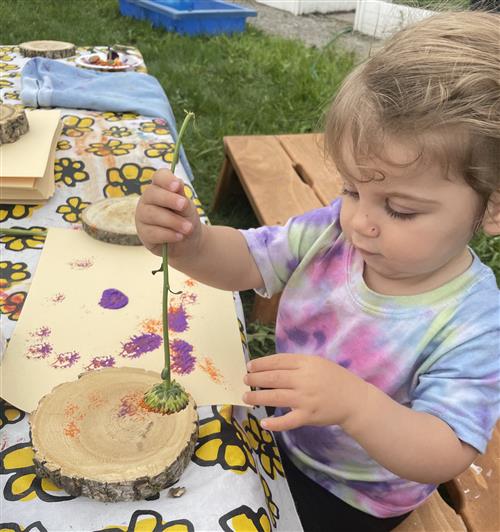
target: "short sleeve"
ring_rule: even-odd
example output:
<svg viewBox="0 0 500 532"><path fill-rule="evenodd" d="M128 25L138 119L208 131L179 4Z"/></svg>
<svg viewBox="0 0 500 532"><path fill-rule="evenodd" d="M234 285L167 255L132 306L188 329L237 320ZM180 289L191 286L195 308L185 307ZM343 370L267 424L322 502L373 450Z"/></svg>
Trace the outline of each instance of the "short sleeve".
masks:
<svg viewBox="0 0 500 532"><path fill-rule="evenodd" d="M500 330L491 320L491 314L487 322L478 327L476 323L463 324L449 337L453 345L445 341L437 360L418 379L418 383L413 393L412 406L414 410L432 414L444 421L452 428L459 439L483 453L486 448L500 413ZM495 315L498 321L498 306Z"/></svg>
<svg viewBox="0 0 500 532"><path fill-rule="evenodd" d="M335 231L336 235L340 234L339 216L340 206L340 199L336 199L331 205L291 218L284 226L264 226L256 229L240 230L245 238L250 251L264 280L265 288L256 292L265 297L270 297L275 294L281 292L293 272L297 267L307 252L324 232L328 228L336 225Z"/></svg>

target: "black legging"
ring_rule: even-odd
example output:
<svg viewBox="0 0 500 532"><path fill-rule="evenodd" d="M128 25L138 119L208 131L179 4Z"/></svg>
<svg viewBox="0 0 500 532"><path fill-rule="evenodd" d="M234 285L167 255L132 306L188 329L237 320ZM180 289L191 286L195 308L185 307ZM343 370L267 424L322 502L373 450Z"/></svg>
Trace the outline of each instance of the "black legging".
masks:
<svg viewBox="0 0 500 532"><path fill-rule="evenodd" d="M285 450L280 447L280 451L286 476L290 487L303 528L305 532L383 532L392 530L407 517L409 513L400 516L387 518L378 518L354 508L335 496L305 475L295 466L287 456Z"/></svg>

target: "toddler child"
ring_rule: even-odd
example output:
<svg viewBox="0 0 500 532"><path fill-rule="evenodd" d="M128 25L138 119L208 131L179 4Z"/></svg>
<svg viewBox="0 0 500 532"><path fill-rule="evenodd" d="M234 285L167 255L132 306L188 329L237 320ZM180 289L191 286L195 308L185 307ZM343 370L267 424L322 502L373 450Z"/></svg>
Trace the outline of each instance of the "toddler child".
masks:
<svg viewBox="0 0 500 532"><path fill-rule="evenodd" d="M498 417L500 316L499 292L492 272L467 245L480 226L490 235L500 235L500 28L496 15L477 12L449 13L433 16L397 33L384 47L350 74L337 94L327 117L325 141L344 183L343 195L328 206L290 219L286 225L246 230L200 224L194 205L183 196L181 182L167 170L157 171L137 206L136 223L140 238L150 251L161 255L161 244L168 242L171 265L206 284L232 291L252 289L267 297L282 291L276 326L276 354L249 362L245 382L256 389L245 394L246 404L278 407L274 416L262 421L263 427L278 433L287 475L305 530L390 530L428 497L439 484L455 477L470 465L478 453L484 452Z"/></svg>

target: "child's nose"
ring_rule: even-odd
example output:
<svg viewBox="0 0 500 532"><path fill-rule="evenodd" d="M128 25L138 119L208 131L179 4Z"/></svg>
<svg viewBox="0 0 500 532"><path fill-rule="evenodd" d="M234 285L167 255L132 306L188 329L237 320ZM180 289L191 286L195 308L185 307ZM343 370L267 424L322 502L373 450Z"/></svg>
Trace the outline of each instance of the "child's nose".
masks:
<svg viewBox="0 0 500 532"><path fill-rule="evenodd" d="M354 230L358 233L363 236L370 237L375 237L379 236L380 232L379 226L369 214L366 210L358 209L352 219L352 226Z"/></svg>

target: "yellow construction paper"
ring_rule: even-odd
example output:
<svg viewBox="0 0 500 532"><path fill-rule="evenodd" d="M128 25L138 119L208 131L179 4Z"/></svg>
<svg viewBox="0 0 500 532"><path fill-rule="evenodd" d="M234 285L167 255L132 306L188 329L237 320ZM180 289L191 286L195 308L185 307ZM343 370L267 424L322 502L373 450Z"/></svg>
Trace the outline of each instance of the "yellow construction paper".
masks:
<svg viewBox="0 0 500 532"><path fill-rule="evenodd" d="M29 125L29 131L15 142L0 146L0 177L41 178L45 175L47 164L53 141L60 120L61 112L58 108L51 110L25 110Z"/></svg>
<svg viewBox="0 0 500 532"><path fill-rule="evenodd" d="M154 256L141 246L120 246L95 240L82 231L63 229L50 229L28 296L0 367L0 394L6 401L27 412L34 411L41 397L50 392L55 385L75 379L83 372L105 367L139 367L161 372L164 364L161 326L163 274L152 275L151 271L159 268L162 259ZM192 394L197 404L242 404L242 394L249 389L242 383L246 370L240 332L232 293L218 290L199 283L170 268L170 283L173 290L182 293L170 296L170 336L172 376Z"/></svg>

